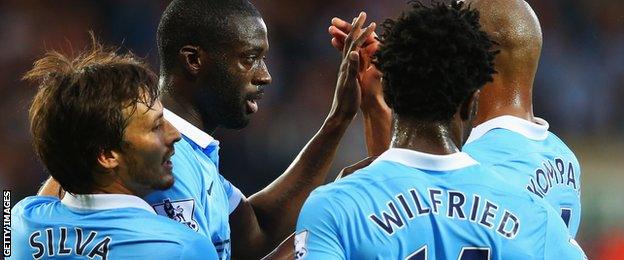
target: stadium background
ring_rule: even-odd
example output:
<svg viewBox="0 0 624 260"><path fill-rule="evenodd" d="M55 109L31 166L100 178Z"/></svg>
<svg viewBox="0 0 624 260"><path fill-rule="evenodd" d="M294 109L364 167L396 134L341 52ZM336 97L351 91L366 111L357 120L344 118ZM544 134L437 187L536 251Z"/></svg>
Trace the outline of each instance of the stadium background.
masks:
<svg viewBox="0 0 624 260"><path fill-rule="evenodd" d="M624 113L624 42L624 2L617 0L529 0L542 24L544 39L542 57L535 84L535 114L550 121L552 131L564 138L578 156L582 169L583 218L578 239L591 259L624 259L624 251ZM253 1L261 11L269 29L270 52L268 64L274 83L267 88L265 98L260 101L260 110L246 129L238 131L218 129L214 136L221 141L222 173L249 196L262 188L282 172L319 127L329 109L340 57L330 46L327 30L331 16L350 18L363 9L376 21L395 16L406 6L403 0L344 0L340 1L318 0L258 0ZM154 68L158 68L155 34L159 17L169 1L150 0L46 1L0 0L0 187L13 190L13 204L24 197L34 194L46 175L33 154L27 129L27 108L36 88L20 82L19 78L45 49L82 50L89 44L88 30L93 30L105 44L120 45L147 59ZM344 138L333 168L333 173L365 156L361 122L359 117L352 125Z"/></svg>

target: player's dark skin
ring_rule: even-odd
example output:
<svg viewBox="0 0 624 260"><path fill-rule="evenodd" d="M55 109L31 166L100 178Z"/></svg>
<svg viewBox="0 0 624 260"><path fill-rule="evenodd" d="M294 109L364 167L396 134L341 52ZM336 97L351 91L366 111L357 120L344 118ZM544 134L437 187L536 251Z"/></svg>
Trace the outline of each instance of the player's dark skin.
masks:
<svg viewBox="0 0 624 260"><path fill-rule="evenodd" d="M484 31L498 44L497 48L500 52L495 59L495 69L498 73L493 75L493 81L485 85L480 96L481 101L475 122L475 126L501 115L510 115L530 121L534 119L532 98L533 84L538 65L542 44L542 34L539 21L530 6L524 0L469 0L465 1L480 12L480 23Z"/></svg>
<svg viewBox="0 0 624 260"><path fill-rule="evenodd" d="M475 126L494 118L505 115L510 115L530 121L534 120L532 96L533 88L533 83L537 69L542 45L542 34L539 22L531 7L524 0L466 0L465 2L480 11L480 23L483 29L498 45L494 47L501 52L495 58L495 69L497 73L493 75L493 81L487 83L481 91L477 116L474 122ZM366 110L371 111L363 114L365 121L371 122L371 126L365 127L365 132L369 154L378 155L387 149L391 141L391 137L388 128L392 112L380 105L372 106L362 103ZM332 37L332 46L342 51L345 36L351 29L350 24L339 18L333 18L328 32ZM371 95L378 95L376 99L384 103L381 90L382 86L381 81L374 79L358 76L363 91L370 90ZM368 37L361 51L371 53L367 55L361 54L363 58L368 57L376 51L379 43L372 37Z"/></svg>
<svg viewBox="0 0 624 260"><path fill-rule="evenodd" d="M260 258L269 252L280 242L293 232L300 209L311 191L324 182L338 147L339 142L357 111L360 101L360 90L355 79L358 63L348 58L349 53L357 48L374 29L374 24L364 30L360 29L366 20L363 14L354 26L358 30L354 30L347 42L350 50L343 53L343 62L340 69L333 103L327 118L318 133L313 137L287 169L280 177L264 189L242 201L230 216L231 238L234 257L243 259ZM209 133L222 125L217 116L212 116L193 106L191 100L195 95L194 90L211 83L203 81L212 79L203 75L212 73L210 67L214 61L210 59L210 55L198 46L183 46L178 57L183 60L184 68L177 72L161 79L161 83L171 85L176 91L163 99L168 109ZM255 91L256 85L266 85L272 81L263 59L268 50L267 32L261 17L248 17L235 24L237 37L225 51L222 62L227 64L230 75L241 88ZM256 64L249 64L246 56L249 52L258 59ZM235 85L227 87L239 87Z"/></svg>
<svg viewBox="0 0 624 260"><path fill-rule="evenodd" d="M267 254L294 231L298 215L303 203L313 189L324 183L341 139L357 112L361 101L361 89L356 79L359 63L358 49L375 28L374 23L362 30L367 14L362 13L352 26L353 30L345 40L347 48L343 52L333 103L328 115L320 129L281 176L265 188L248 198L244 198L230 215L230 222L233 259L259 259ZM178 53L178 59L182 65L168 72L161 71L160 83L165 92L162 99L165 107L207 133L213 133L218 127L237 128L244 127L253 111L244 97L259 99L264 85L270 84L271 78L263 59L269 48L266 27L261 17L234 17L238 21L230 23L233 27L233 38L221 51L205 50L200 46L188 45L181 47ZM58 189L54 189L54 183L46 182L39 195L56 195ZM202 95L203 91L214 91L225 94L218 96L212 95L198 103L195 98Z"/></svg>

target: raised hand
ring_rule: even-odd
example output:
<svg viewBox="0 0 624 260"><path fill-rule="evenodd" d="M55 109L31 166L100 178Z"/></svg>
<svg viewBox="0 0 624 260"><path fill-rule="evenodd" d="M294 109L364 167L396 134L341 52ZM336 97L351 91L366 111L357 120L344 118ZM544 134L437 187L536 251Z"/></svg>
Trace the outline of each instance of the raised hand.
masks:
<svg viewBox="0 0 624 260"><path fill-rule="evenodd" d="M372 64L373 56L379 48L380 44L376 37L378 36L374 32L366 38L359 52L360 58L358 73L358 79L362 88L363 108L366 107L368 102L380 100L376 100L383 97L381 83L381 72ZM329 34L332 36L331 43L337 50L344 52L345 41L347 34L351 32L352 25L339 18L334 18L330 21L332 25L329 28Z"/></svg>
<svg viewBox="0 0 624 260"><path fill-rule="evenodd" d="M370 38L376 27L376 23L372 23L367 27L363 29L362 26L366 19L366 13L362 12L348 27L352 29L345 36L342 41L342 62L340 67L336 89L330 115L345 116L352 119L355 116L362 101L362 92L358 77L358 73L360 69L360 50L366 39Z"/></svg>
<svg viewBox="0 0 624 260"><path fill-rule="evenodd" d="M384 101L381 81L382 75L372 62L373 56L379 48L380 44L374 32L365 38L361 48L359 50L358 82L360 86L361 94L360 106L363 113L364 129L368 154L371 155L379 155L389 147L391 136L391 123L392 117L391 110ZM332 37L331 44L342 53L344 57L346 41L354 26L339 18L333 18L329 29L329 33Z"/></svg>

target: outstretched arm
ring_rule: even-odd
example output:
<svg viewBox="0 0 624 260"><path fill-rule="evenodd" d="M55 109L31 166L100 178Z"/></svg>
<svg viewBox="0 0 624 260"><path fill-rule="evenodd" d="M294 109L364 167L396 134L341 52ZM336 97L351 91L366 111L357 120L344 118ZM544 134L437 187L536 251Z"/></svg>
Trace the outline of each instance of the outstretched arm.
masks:
<svg viewBox="0 0 624 260"><path fill-rule="evenodd" d="M374 22L365 29L361 28L365 21L366 13L361 13L358 19L354 22L352 30L345 40L346 47L342 53L342 61L339 72L333 103L328 116L321 128L303 149L284 173L270 185L248 199L244 199L230 216L233 257L244 259L256 259L264 256L294 231L298 215L303 203L313 189L324 183L341 139L358 110L361 100L361 91L356 79L359 63L359 56L358 49L375 28Z"/></svg>
<svg viewBox="0 0 624 260"><path fill-rule="evenodd" d="M358 80L362 89L362 97L361 108L363 116L365 134L367 149L369 156L375 156L379 155L389 148L391 137L391 128L392 114L391 110L387 105L384 100L382 88L382 75L372 62L373 56L378 49L380 44L374 33L368 37L360 50L360 69L358 75ZM329 28L329 32L332 37L331 44L341 52L344 48L344 43L348 33L352 30L352 25L339 18L333 18Z"/></svg>
<svg viewBox="0 0 624 260"><path fill-rule="evenodd" d="M295 253L294 249L295 239L294 234L291 234L287 239L282 242L279 246L266 256L261 259L266 260L278 260L295 259ZM365 158L358 162L342 169L338 175L337 174L336 180L346 177L350 175L356 171L369 165L378 157L376 156L371 156L366 158Z"/></svg>

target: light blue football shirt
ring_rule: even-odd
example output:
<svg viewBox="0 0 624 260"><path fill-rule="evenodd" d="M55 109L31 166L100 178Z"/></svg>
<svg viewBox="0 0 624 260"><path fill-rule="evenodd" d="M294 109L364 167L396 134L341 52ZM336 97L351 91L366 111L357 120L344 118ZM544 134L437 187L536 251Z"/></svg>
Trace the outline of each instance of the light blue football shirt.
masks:
<svg viewBox="0 0 624 260"><path fill-rule="evenodd" d="M210 237L221 259L230 259L231 253L229 214L236 208L244 195L219 173L219 142L203 131L168 110L164 109L164 117L182 133L182 140L175 144L175 153L171 160L173 164L174 185L168 190L155 192L144 198L148 203L152 205L157 213L185 224L190 228L203 235Z"/></svg>
<svg viewBox="0 0 624 260"><path fill-rule="evenodd" d="M384 153L370 165L341 180L316 189L305 203L299 217L295 239L296 259L514 259L583 259L584 253L568 233L564 223L554 210L542 200L527 191L505 183L465 153L457 153L449 155L432 155L405 149L392 148Z"/></svg>
<svg viewBox="0 0 624 260"><path fill-rule="evenodd" d="M503 177L510 184L526 189L543 198L558 211L569 229L570 234L575 237L579 228L581 216L581 203L580 198L581 172L579 163L573 152L556 136L548 130L549 126L547 122L539 118L535 118L535 123L517 117L509 116L501 116L482 123L473 130L463 150L485 166L492 169Z"/></svg>
<svg viewBox="0 0 624 260"><path fill-rule="evenodd" d="M52 258L77 259L217 259L217 253L209 238L192 231L181 224L156 214L146 202L136 196L115 194L75 195L67 193L62 201L55 197L43 196L28 197L16 204L11 213L12 221L11 227L13 247L11 259L48 259Z"/></svg>

